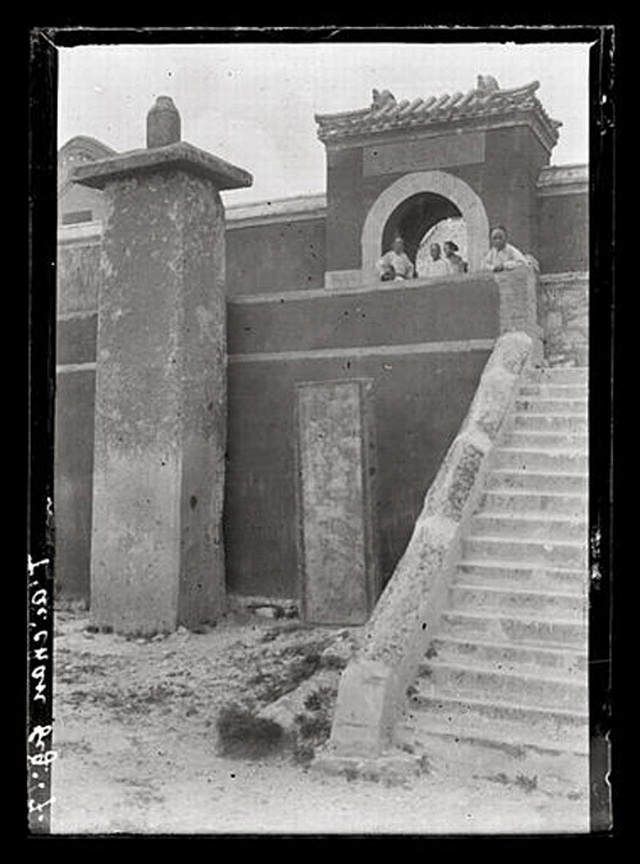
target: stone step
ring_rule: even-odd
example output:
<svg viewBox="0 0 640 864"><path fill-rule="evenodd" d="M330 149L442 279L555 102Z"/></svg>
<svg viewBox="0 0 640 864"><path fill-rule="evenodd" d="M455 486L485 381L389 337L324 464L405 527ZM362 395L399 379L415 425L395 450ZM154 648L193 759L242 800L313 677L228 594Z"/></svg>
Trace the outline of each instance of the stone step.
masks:
<svg viewBox="0 0 640 864"><path fill-rule="evenodd" d="M490 700L457 698L452 696L429 697L416 693L409 701L405 720L401 724L405 733L410 730L419 741L421 734L445 733L461 737L474 737L508 745L528 744L535 746L568 750L580 753L587 753L589 740L588 716L586 712L566 711L498 703Z"/></svg>
<svg viewBox="0 0 640 864"><path fill-rule="evenodd" d="M444 662L508 672L549 674L558 677L563 676L579 680L586 686L588 674L588 656L586 651L523 645L504 644L499 642L471 641L449 637L436 637L432 642L427 653L427 659L437 659Z"/></svg>
<svg viewBox="0 0 640 864"><path fill-rule="evenodd" d="M587 473L534 471L495 468L489 472L485 482L486 491L501 490L521 490L547 492L557 492L587 495L588 491L588 478Z"/></svg>
<svg viewBox="0 0 640 864"><path fill-rule="evenodd" d="M585 400L579 399L557 398L527 396L525 397L517 396L515 402L515 411L518 413L526 412L537 413L548 413L558 415L574 415L587 418L588 410Z"/></svg>
<svg viewBox="0 0 640 864"><path fill-rule="evenodd" d="M480 499L478 513L494 512L550 514L561 514L586 519L588 509L586 496L577 494L547 493L523 491L519 490L499 491L487 491Z"/></svg>
<svg viewBox="0 0 640 864"><path fill-rule="evenodd" d="M586 383L579 383L575 384L571 383L541 382L529 382L521 386L517 394L524 397L535 396L549 398L563 398L588 400L588 387Z"/></svg>
<svg viewBox="0 0 640 864"><path fill-rule="evenodd" d="M486 558L510 560L519 560L530 563L538 562L557 567L565 567L573 569L586 569L588 565L588 557L587 544L583 542L508 538L497 536L484 536L480 537L468 536L462 539L463 560L469 558L474 560Z"/></svg>
<svg viewBox="0 0 640 864"><path fill-rule="evenodd" d="M506 434L502 442L503 446L510 448L535 449L548 449L552 450L561 449L584 454L588 454L588 437L586 433L570 433L562 430L550 431L532 431L515 429Z"/></svg>
<svg viewBox="0 0 640 864"><path fill-rule="evenodd" d="M490 559L478 560L467 559L458 563L455 576L455 584L461 583L471 585L506 587L517 587L521 589L559 591L565 594L571 593L586 597L588 593L588 572L584 569L548 567L543 564L527 564L521 561L495 560Z"/></svg>
<svg viewBox="0 0 640 864"><path fill-rule="evenodd" d="M491 586L470 585L456 582L450 588L449 611L469 611L479 614L483 612L492 613L524 615L538 618L582 621L586 620L587 604L585 594L541 591L511 588L507 589Z"/></svg>
<svg viewBox="0 0 640 864"><path fill-rule="evenodd" d="M423 661L420 667L417 684L419 694L428 697L452 696L461 699L481 699L509 705L514 704L539 708L558 709L588 713L588 700L586 682L562 677L550 677L527 673L512 673L499 670L479 669L475 667L450 664L442 661Z"/></svg>
<svg viewBox="0 0 640 864"><path fill-rule="evenodd" d="M501 740L502 728L499 724L496 735L483 727L477 734L472 727L463 734L452 732L429 732L406 724L398 726L393 738L400 748L425 759L430 771L436 776L456 777L461 784L483 779L507 785L514 789L529 791L535 790L557 799L569 798L582 803L577 810L573 810L562 819L562 830L569 833L586 834L590 829L588 790L589 786L589 753L582 745L581 753L550 746L548 742L531 744L524 742L513 743Z"/></svg>
<svg viewBox="0 0 640 864"><path fill-rule="evenodd" d="M585 651L587 643L587 630L585 622L577 620L545 619L512 614L498 614L489 611L477 612L449 610L442 613L437 633L438 637L451 636L472 641L479 638L484 641L576 648Z"/></svg>
<svg viewBox="0 0 640 864"><path fill-rule="evenodd" d="M520 539L532 538L542 540L583 540L586 544L588 537L588 528L586 516L576 518L564 514L528 513L514 513L485 510L472 517L469 526L468 536L478 537L491 536Z"/></svg>
<svg viewBox="0 0 640 864"><path fill-rule="evenodd" d="M526 449L503 446L496 449L492 457L492 465L497 468L507 468L530 471L546 471L560 473L586 473L588 466L588 458L585 454L570 450L552 449Z"/></svg>
<svg viewBox="0 0 640 864"><path fill-rule="evenodd" d="M557 366L552 368L548 367L543 369L529 370L526 375L526 380L532 383L574 384L588 384L588 367L559 367Z"/></svg>
<svg viewBox="0 0 640 864"><path fill-rule="evenodd" d="M525 411L513 414L513 430L543 431L587 432L587 417L579 414L539 413Z"/></svg>

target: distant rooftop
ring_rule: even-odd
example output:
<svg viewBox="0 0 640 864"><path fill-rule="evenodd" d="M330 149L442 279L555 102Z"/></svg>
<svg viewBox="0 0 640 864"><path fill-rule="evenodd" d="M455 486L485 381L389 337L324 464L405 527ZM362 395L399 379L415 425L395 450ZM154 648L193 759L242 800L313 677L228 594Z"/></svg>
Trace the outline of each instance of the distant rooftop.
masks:
<svg viewBox="0 0 640 864"><path fill-rule="evenodd" d="M317 114L315 118L318 125L318 137L326 143L352 137L410 127L414 128L480 120L497 120L527 113L535 115L541 125L550 148L556 143L561 122L551 119L535 94L541 85L537 80L515 89L501 89L496 79L491 76L479 75L476 87L465 94L461 92L435 97L398 100L387 90L380 92L374 89L370 106L359 110L330 114Z"/></svg>

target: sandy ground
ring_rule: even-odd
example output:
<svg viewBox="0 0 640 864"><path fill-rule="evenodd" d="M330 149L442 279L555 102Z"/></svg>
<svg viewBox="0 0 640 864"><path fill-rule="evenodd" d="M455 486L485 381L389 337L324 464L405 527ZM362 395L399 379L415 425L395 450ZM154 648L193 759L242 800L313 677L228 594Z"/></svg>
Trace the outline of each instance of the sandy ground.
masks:
<svg viewBox="0 0 640 864"><path fill-rule="evenodd" d="M130 640L111 634L87 633L88 614L61 610L56 615L56 643L54 743L52 830L55 834L170 833L203 834L442 834L576 832L587 830L587 801L558 800L542 793L480 780L457 782L443 772L431 773L395 786L323 775L313 768L303 768L286 755L253 760L221 757L217 740L216 716L222 705L235 700L247 702L261 677L261 657L285 641L323 639L327 631L280 632L279 623L265 620L225 622L201 634L183 631L155 641Z"/></svg>

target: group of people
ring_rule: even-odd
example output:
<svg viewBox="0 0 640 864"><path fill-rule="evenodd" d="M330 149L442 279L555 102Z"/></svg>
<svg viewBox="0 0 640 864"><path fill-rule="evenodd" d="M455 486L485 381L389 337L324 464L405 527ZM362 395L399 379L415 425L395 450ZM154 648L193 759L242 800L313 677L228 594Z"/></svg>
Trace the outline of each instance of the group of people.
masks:
<svg viewBox="0 0 640 864"><path fill-rule="evenodd" d="M491 232L489 250L484 260L484 269L494 272L499 272L529 265L527 257L518 249L507 241L507 230L502 226L496 226ZM405 251L403 238L398 235L394 239L391 249L382 256L377 263L377 271L381 281L395 281L415 278L417 274L415 266ZM439 243L432 243L429 248L430 256L427 266L425 276L430 277L449 276L468 272L468 265L459 254L459 247L451 240L444 242L442 249Z"/></svg>
<svg viewBox="0 0 640 864"><path fill-rule="evenodd" d="M429 248L430 258L427 264L427 269L426 276L431 277L453 275L468 272L468 265L459 254L459 248L455 242L448 240L443 243L444 256L439 243L432 243Z"/></svg>

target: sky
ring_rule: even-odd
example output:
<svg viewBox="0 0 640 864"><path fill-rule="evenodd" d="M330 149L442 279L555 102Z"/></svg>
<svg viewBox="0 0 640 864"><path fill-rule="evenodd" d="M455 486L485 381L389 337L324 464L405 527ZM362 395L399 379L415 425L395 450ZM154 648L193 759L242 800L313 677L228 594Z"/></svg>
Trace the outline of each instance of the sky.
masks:
<svg viewBox="0 0 640 864"><path fill-rule="evenodd" d="M255 179L252 188L222 193L227 205L325 192L325 148L317 138L314 114L353 110L370 105L372 88L390 90L399 100L472 90L478 74L492 74L504 89L539 80L538 96L550 116L563 122L559 142L552 154L552 165L588 162L588 44L517 44L407 44L387 42L326 44L247 43L241 44L79 46L59 49L58 147L76 135L89 135L120 151L145 147L145 116L159 94L172 97L182 117L182 138L252 173Z"/></svg>

